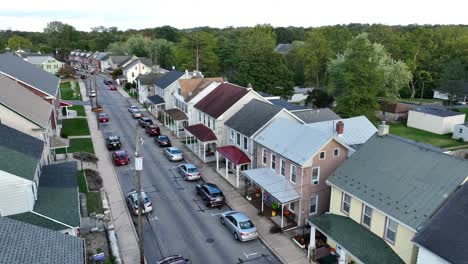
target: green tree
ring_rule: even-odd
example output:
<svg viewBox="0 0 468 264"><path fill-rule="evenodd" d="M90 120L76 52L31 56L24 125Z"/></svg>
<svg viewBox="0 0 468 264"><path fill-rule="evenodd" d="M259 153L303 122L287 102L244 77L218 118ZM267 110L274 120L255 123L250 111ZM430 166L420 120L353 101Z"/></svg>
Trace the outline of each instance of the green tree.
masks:
<svg viewBox="0 0 468 264"><path fill-rule="evenodd" d="M147 47L147 52L154 63L161 66L161 67L170 69L174 64L175 60L174 55L174 44L164 39L155 39L150 41Z"/></svg>
<svg viewBox="0 0 468 264"><path fill-rule="evenodd" d="M109 46L107 47L107 51L118 54L123 54L127 53L127 48L124 42L116 42L109 44Z"/></svg>
<svg viewBox="0 0 468 264"><path fill-rule="evenodd" d="M15 51L19 49L19 48L26 49L24 48L29 49L33 47L32 42L28 39L21 36L15 35L8 39L8 43L7 45L10 50Z"/></svg>
<svg viewBox="0 0 468 264"><path fill-rule="evenodd" d="M79 38L79 34L73 26L58 21L48 22L44 30L44 32L47 36L49 46L53 50L57 50L60 57L65 58L69 53L72 49L76 47Z"/></svg>
<svg viewBox="0 0 468 264"><path fill-rule="evenodd" d="M140 35L135 35L130 37L125 43L125 46L128 54L137 56L138 57L148 57L148 48L150 40L146 38L139 34Z"/></svg>
<svg viewBox="0 0 468 264"><path fill-rule="evenodd" d="M207 76L213 76L219 74L219 61L215 51L217 46L216 37L211 33L200 31L196 31L187 34L183 37L180 43L176 46L175 53L176 62L179 68L192 69L203 72Z"/></svg>
<svg viewBox="0 0 468 264"><path fill-rule="evenodd" d="M299 86L303 86L305 82L305 63L306 51L304 45L305 45L304 41L294 41L289 52L285 56L288 68L291 72L292 77L294 84Z"/></svg>
<svg viewBox="0 0 468 264"><path fill-rule="evenodd" d="M329 95L327 92L321 89L315 89L311 92L308 92L308 95L305 101L306 105L313 105L318 108L330 107L332 104L334 100L333 96Z"/></svg>
<svg viewBox="0 0 468 264"><path fill-rule="evenodd" d="M323 80L325 79L327 63L331 56L331 50L328 43L323 34L319 31L313 31L307 33L304 49L305 49L304 53L305 57L304 65L305 79L307 84L311 84L318 88L323 84Z"/></svg>
<svg viewBox="0 0 468 264"><path fill-rule="evenodd" d="M442 75L440 79L440 90L448 95L449 103L451 107L453 102L456 98L456 97L462 95L464 83L467 78L467 73L466 66L462 61L458 58L449 61L444 65L444 69Z"/></svg>

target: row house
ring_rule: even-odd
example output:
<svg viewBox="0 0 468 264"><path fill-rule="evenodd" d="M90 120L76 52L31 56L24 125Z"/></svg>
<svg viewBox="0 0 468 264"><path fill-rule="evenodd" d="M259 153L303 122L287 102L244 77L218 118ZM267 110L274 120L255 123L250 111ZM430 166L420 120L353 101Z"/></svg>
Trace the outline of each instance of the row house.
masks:
<svg viewBox="0 0 468 264"><path fill-rule="evenodd" d="M149 98L155 96L155 90L154 83L165 74L158 71L155 72L151 72L146 74L139 75L136 79L137 88L138 92L138 99L141 104L146 104L150 107L149 111L157 117L157 106L159 102L154 102Z"/></svg>
<svg viewBox="0 0 468 264"><path fill-rule="evenodd" d="M287 230L303 226L307 217L323 215L329 209L330 187L326 185L327 178L348 156L350 148L341 139L339 135L334 136L309 127L299 122L288 119L278 118L253 139L256 145L256 168L242 171L242 175L249 181L245 187L246 195L253 205L267 216L283 230Z"/></svg>
<svg viewBox="0 0 468 264"><path fill-rule="evenodd" d="M216 148L226 142L225 138L224 125L225 121L235 114L245 105L252 100L255 99L262 101L267 101L252 89L225 82L218 86L194 105L194 116L192 125L185 127L187 147L200 157L204 162L215 161L215 156Z"/></svg>
<svg viewBox="0 0 468 264"><path fill-rule="evenodd" d="M122 74L125 78L128 83L134 83L136 82L136 78L140 75L150 73L152 70L153 63L152 63L151 59L146 58L142 57L143 58L137 58L133 60L127 64L123 67L122 68Z"/></svg>
<svg viewBox="0 0 468 264"><path fill-rule="evenodd" d="M307 221L311 228L310 242L308 250L311 260L319 262L326 259L340 264L349 263L417 263L418 249L413 240L434 214L454 192L467 179L468 163L464 160L443 153L443 150L431 146L388 134L388 125L380 124L378 133L370 138L358 151L337 168L327 182L331 189L329 213L317 217L310 217Z"/></svg>
<svg viewBox="0 0 468 264"><path fill-rule="evenodd" d="M107 52L95 52L92 57L91 61L91 65L94 71L104 72L102 71L106 68L102 68L102 61L110 54Z"/></svg>

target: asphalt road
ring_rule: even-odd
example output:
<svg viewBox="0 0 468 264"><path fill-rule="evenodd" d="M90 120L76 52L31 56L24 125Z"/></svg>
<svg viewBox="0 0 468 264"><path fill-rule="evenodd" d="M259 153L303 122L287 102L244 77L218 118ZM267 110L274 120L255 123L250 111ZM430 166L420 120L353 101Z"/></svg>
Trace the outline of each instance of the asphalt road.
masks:
<svg viewBox="0 0 468 264"><path fill-rule="evenodd" d="M195 193L196 182L185 182L177 172L177 165L183 162L171 162L167 160L162 151L142 129L141 133L144 143L141 148L144 161L141 182L143 190L151 197L153 204L153 212L144 217L144 234L145 256L148 263L153 263L169 255L180 254L190 259L192 263L280 263L259 240L244 242L235 241L232 235L220 223L218 214L230 208L225 206L221 209L213 208L207 208ZM122 149L127 151L132 157L135 152L135 134L137 121L133 119L127 109L130 104L118 91L110 91L103 82L104 78L97 76L98 102L110 116L110 123L100 125L105 137L110 134L120 136L122 143ZM115 168L124 194L135 188L135 172L131 163L130 166L122 166ZM146 112L144 116L150 116Z"/></svg>

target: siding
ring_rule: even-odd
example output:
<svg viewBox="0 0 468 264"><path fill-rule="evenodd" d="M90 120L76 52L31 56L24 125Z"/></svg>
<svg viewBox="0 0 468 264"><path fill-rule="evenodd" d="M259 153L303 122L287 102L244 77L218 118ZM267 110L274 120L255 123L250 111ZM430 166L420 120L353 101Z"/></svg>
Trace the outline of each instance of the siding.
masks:
<svg viewBox="0 0 468 264"><path fill-rule="evenodd" d="M427 131L438 134L445 134L453 132L453 129L456 124L460 124L464 123L465 116L461 115L445 117L441 117L437 116L410 110L408 116L407 126Z"/></svg>
<svg viewBox="0 0 468 264"><path fill-rule="evenodd" d="M35 129L39 129L40 127L16 113L7 108L2 105L0 105L0 111L1 123L24 133L32 136L41 140L45 140L44 139L42 135L42 132L37 130L32 130Z"/></svg>
<svg viewBox="0 0 468 264"><path fill-rule="evenodd" d="M32 190L33 182L0 170L0 182L3 184L0 184L0 212L1 216L6 216L15 214L22 213L33 210L34 204L34 195Z"/></svg>
<svg viewBox="0 0 468 264"><path fill-rule="evenodd" d="M417 261L417 264L449 264L449 263L433 253L423 247L420 247L419 249Z"/></svg>

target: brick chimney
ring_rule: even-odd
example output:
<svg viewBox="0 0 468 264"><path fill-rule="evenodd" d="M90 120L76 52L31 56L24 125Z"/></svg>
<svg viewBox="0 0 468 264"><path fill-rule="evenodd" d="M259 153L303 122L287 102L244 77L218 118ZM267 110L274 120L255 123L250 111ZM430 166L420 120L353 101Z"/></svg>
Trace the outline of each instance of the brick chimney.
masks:
<svg viewBox="0 0 468 264"><path fill-rule="evenodd" d="M336 133L339 135L337 136L342 136L344 131L344 123L341 121L340 121L336 123Z"/></svg>

